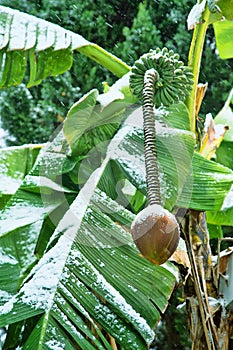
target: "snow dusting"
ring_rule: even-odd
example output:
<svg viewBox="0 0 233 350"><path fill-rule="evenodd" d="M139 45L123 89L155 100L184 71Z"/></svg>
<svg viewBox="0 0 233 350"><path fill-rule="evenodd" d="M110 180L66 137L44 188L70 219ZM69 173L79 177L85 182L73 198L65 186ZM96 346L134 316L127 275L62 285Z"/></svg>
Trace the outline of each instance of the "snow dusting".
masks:
<svg viewBox="0 0 233 350"><path fill-rule="evenodd" d="M9 301L11 299L12 295L9 293L3 290L0 290L0 300L2 304L3 300L5 302Z"/></svg>
<svg viewBox="0 0 233 350"><path fill-rule="evenodd" d="M117 92L116 90L114 91L109 90L107 93L102 94L98 96L97 101L103 106L101 107L105 107L114 101L119 100L117 99L122 100L124 99L124 95L118 90ZM122 107L123 109L123 106Z"/></svg>
<svg viewBox="0 0 233 350"><path fill-rule="evenodd" d="M69 256L67 263L72 265L75 264L77 265L80 272L82 267L84 275L91 273L93 280L94 278L93 287L94 290L100 290L105 299L111 304L118 308L131 322L142 332L148 336L150 342L153 338L153 333L150 328L145 319L140 316L140 314L135 311L132 306L127 303L125 299L112 285L108 283L105 279L99 272L89 261L85 259L79 251L72 250L72 255ZM100 305L96 307L98 310L98 307L102 308L104 306ZM85 266L80 266L85 262ZM114 317L114 315L110 316L107 317ZM110 321L115 322L115 319Z"/></svg>
<svg viewBox="0 0 233 350"><path fill-rule="evenodd" d="M139 313L138 313L133 309L131 305L129 305L121 294L112 286L105 280L103 276L99 274L97 270L95 270L96 280L94 284L94 285L99 287L104 291L106 300L112 303L118 307L134 325L136 323L138 328L146 334L150 334L151 338L148 340L151 341L153 340L153 334L145 319L141 317Z"/></svg>
<svg viewBox="0 0 233 350"><path fill-rule="evenodd" d="M47 349L54 350L61 350L65 349L65 344L62 343L57 340L53 339L54 340L50 340L45 343L45 345L49 348Z"/></svg>
<svg viewBox="0 0 233 350"><path fill-rule="evenodd" d="M222 206L221 211L229 209L233 207L233 184L231 188L231 189L228 193L225 198Z"/></svg>
<svg viewBox="0 0 233 350"><path fill-rule="evenodd" d="M24 284L19 293L10 300L4 305L0 309L0 313L5 314L10 312L14 308L14 304L19 302L24 303L37 310L40 309L45 310L51 308L56 290L58 284L61 277L63 268L68 254L71 246L71 242L64 237L62 235L59 241L49 252L47 252L44 256L34 268L31 273L32 278Z"/></svg>
<svg viewBox="0 0 233 350"><path fill-rule="evenodd" d="M42 176L37 176L27 175L25 179L24 184L25 186L34 187L44 187L54 191L63 192L75 192L57 183L46 177Z"/></svg>
<svg viewBox="0 0 233 350"><path fill-rule="evenodd" d="M7 264L13 265L17 265L18 263L18 262L15 258L11 256L7 253L7 255L4 251L3 248L0 247L0 265Z"/></svg>
<svg viewBox="0 0 233 350"><path fill-rule="evenodd" d="M14 230L20 227L28 225L42 218L46 209L38 206L23 205L23 202L21 206L21 204L12 205L11 207L5 209L5 211L1 213L1 218L0 235L4 235L3 234ZM14 218L14 220L11 219Z"/></svg>
<svg viewBox="0 0 233 350"><path fill-rule="evenodd" d="M48 25L47 21L37 18L31 15L14 10L10 8L7 8L7 13L13 15L13 22L11 30L11 40L9 40L9 46L8 48L9 50L17 48L20 49L28 50L36 46L36 51L44 50L48 48L53 46L54 50L58 50L62 49L67 48L71 45L73 50L79 47L81 47L89 44L89 42L81 36L52 23ZM30 41L27 36L27 40L21 44L23 40L19 40L18 35L26 31L27 23L30 23L30 29L32 29L35 34L31 37L37 37L37 29L39 25L39 40L31 39ZM4 13L6 9L2 6L0 6L0 12ZM4 45L8 45L8 41L7 40ZM56 39L59 37L59 40Z"/></svg>
<svg viewBox="0 0 233 350"><path fill-rule="evenodd" d="M167 213L171 214L161 206L157 204L154 204L147 207L146 208L139 212L132 223L132 226L133 228L135 224L139 224L144 222L147 220L148 216L157 217L165 217L163 216Z"/></svg>
<svg viewBox="0 0 233 350"><path fill-rule="evenodd" d="M212 114L210 113L209 112L206 116L204 125L204 129L205 133L207 133L210 125L211 125L211 123L213 120Z"/></svg>
<svg viewBox="0 0 233 350"><path fill-rule="evenodd" d="M13 177L6 175L8 174L2 174L2 171L1 173L0 184L1 192L5 194L14 194L17 190L21 184L22 183L22 179L18 178L11 178Z"/></svg>

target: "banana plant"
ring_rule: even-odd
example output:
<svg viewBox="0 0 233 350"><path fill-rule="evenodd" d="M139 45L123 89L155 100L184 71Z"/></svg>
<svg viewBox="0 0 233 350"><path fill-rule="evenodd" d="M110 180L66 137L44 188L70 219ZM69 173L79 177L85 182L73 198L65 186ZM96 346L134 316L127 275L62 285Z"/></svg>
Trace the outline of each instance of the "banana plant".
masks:
<svg viewBox="0 0 233 350"><path fill-rule="evenodd" d="M120 79L102 94L96 89L91 90L72 106L68 113L62 129L57 130L46 145L33 146L36 150L42 148L37 157L37 150L29 162L25 159L20 173L9 175L12 163L18 158L17 149L1 150L2 160L10 152L11 160L5 162L0 172L18 180L14 190L6 193L8 201L2 204L0 236L1 257L0 266L0 327L6 327L3 349L54 349L148 349L154 337L154 328L167 308L169 299L180 278L177 266L169 260L160 266L154 265L141 255L130 234L130 227L138 212L147 206L148 173L145 164L143 116L140 97L134 95L142 79L137 76L132 78L133 69L116 57L78 35L53 24L18 11L0 6L0 56L1 68L0 87L5 88L19 84L26 74L27 64L30 70L29 87L40 83L45 77L61 74L71 67L74 51L84 54L111 71ZM157 83L157 88L168 85L168 91L153 96L162 103L152 108L156 117L156 158L157 174L156 185L159 181L159 202L168 211L175 214L179 207L198 212L220 212L227 197L232 193L233 175L232 169L204 157L197 150L193 111L196 98L191 99L197 86L198 60L189 62L190 69L194 74L194 83L184 104L169 83L192 78L189 72L186 79L176 54L173 67L170 51L164 49L148 55L148 69L155 68L165 74ZM192 23L197 37L199 25L206 30L200 18L208 14L208 21L222 18L209 3L205 3L197 18ZM139 62L135 64L144 75L145 67ZM191 52L201 49L194 40ZM187 93L181 90L179 94L185 97ZM219 7L224 15L227 9ZM23 146L19 150L29 149ZM173 79L176 71L177 79Z"/></svg>

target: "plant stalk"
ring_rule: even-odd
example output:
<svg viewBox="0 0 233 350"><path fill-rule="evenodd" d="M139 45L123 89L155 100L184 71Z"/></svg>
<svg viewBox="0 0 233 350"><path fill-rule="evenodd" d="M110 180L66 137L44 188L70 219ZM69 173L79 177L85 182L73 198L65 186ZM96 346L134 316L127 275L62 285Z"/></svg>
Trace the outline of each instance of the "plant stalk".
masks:
<svg viewBox="0 0 233 350"><path fill-rule="evenodd" d="M189 95L186 100L186 105L189 111L190 121L190 125L191 131L195 133L196 129L196 105L197 89L199 77L201 61L202 55L208 23L210 12L207 5L203 14L203 19L202 23L197 24L195 27L190 48L189 52L188 61L188 66L190 67L194 77L194 83L191 91Z"/></svg>
<svg viewBox="0 0 233 350"><path fill-rule="evenodd" d="M122 76L126 74L130 71L130 67L120 59L118 58L114 55L105 50L96 44L91 43L87 45L77 48L76 50L81 53L98 63L106 68L118 77L121 78Z"/></svg>
<svg viewBox="0 0 233 350"><path fill-rule="evenodd" d="M160 187L159 176L158 162L156 142L156 133L154 111L154 97L155 83L158 78L158 74L156 70L152 68L146 71L144 78L143 95L143 115L144 137L145 158L146 176L147 185L149 202L150 205L155 204L161 205Z"/></svg>

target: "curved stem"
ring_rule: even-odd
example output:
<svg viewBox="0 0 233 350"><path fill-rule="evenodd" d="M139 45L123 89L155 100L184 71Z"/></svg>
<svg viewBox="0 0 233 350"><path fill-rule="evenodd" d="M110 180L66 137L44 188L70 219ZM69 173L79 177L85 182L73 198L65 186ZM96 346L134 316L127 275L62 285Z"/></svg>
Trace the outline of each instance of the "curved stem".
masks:
<svg viewBox="0 0 233 350"><path fill-rule="evenodd" d="M154 113L154 95L155 83L158 78L158 72L153 68L146 71L144 76L143 97L143 115L144 137L145 159L146 175L149 203L150 205L155 204L161 204L160 189L159 177L158 164L157 152L156 141L156 133Z"/></svg>

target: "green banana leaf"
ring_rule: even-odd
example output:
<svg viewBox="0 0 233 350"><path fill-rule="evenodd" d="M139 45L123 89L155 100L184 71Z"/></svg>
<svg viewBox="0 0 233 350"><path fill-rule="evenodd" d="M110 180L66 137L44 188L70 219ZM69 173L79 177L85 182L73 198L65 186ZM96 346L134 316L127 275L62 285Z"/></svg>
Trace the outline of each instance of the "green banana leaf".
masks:
<svg viewBox="0 0 233 350"><path fill-rule="evenodd" d="M160 317L158 310L162 313L167 304L167 299L175 280L174 275L163 267L156 267L141 258L133 245L129 234L105 214L103 212L104 203L109 204L106 195L96 189L96 183L91 178L83 188L59 224L55 233L63 232L57 243L47 252L37 265L17 295L7 302L1 309L0 326L13 323L39 315L43 316L37 324L27 341L25 347L39 346L35 343L38 332L40 334L39 341L46 346L47 342L54 340L54 334L48 331L55 326L60 336L59 343L63 344L67 341L71 341L85 349L89 347L85 344L84 337L88 337L86 344L94 342L96 348L108 348L97 332L96 322L115 338L118 343L130 349L143 349L153 340L153 333L151 328ZM88 322L94 329L93 333L84 325ZM86 200L86 205L80 208L80 201L83 201L83 196ZM86 199L86 195L91 196L90 201ZM69 338L65 336L64 331L68 332ZM75 217L70 222L70 216ZM101 203L101 210L97 207ZM108 211L108 205L104 209Z"/></svg>
<svg viewBox="0 0 233 350"><path fill-rule="evenodd" d="M41 151L32 170L26 177L14 196L9 201L1 214L0 244L1 248L0 279L1 302L0 317L0 327L10 324L14 331L21 325L22 330L15 342L20 346L20 338L25 340L24 349L38 348L39 341L47 349L54 341L54 328L57 332L56 340L63 347L72 348L72 343L84 349L93 348L108 349L107 334L113 336L117 342L128 349L146 349L153 338L153 328L166 308L176 281L176 270L169 262L158 268L141 257L132 240L128 230L134 214L122 206L119 197L111 199L110 189L117 187L118 180L127 179L137 191L146 194L141 107L127 108L119 111L128 117L123 124L119 124L119 114L115 115L118 127L115 131L115 136L106 143L100 152L101 156L98 166L94 169L83 187L74 183L69 175L79 164L80 168L89 156L89 150L82 156L78 155L77 145L86 136L88 129L94 130L112 124L98 125L95 129L95 119L81 118L82 133L74 141L76 155L71 154L69 149L73 139L67 145L61 132ZM199 209L207 201L209 208L218 208L232 183L232 171L193 153L195 141L194 136L190 131L177 128L181 105L177 114L173 111L170 127L166 126L168 115L161 112L157 127L159 164L160 168L162 196L167 208L171 208L179 203L181 195L185 191L185 205L190 198ZM107 106L113 106L113 116L116 110L114 104L115 98L113 93L104 107L97 100L94 109L99 108L100 124L116 121L110 115L111 107L105 114ZM211 191L205 191L201 197L200 187L202 181L211 185ZM79 119L79 111L68 117ZM119 173L114 179L111 175L114 168ZM119 188L120 194L124 195L124 186ZM217 179L222 189L215 186ZM188 118L188 113L184 114L183 119ZM102 145L102 134L98 140ZM110 181L109 188L104 185Z"/></svg>
<svg viewBox="0 0 233 350"><path fill-rule="evenodd" d="M135 216L109 197L97 187L104 175L109 163L115 154L117 144L122 141L122 130L120 130L109 144L105 157L100 167L96 169L81 190L77 189L78 194L72 189L68 190L66 175L74 168L76 162L64 153L64 140L61 133L42 150L32 171L25 178L19 189L5 208L2 214L2 229L0 240L2 254L0 280L1 300L6 299L0 310L0 327L9 324L16 328L23 322L22 333L26 332L29 323L33 323L33 328L24 345L25 349L37 348L39 345L46 349L55 341L53 329L56 329L56 343L71 348L74 344L82 349L109 349L106 332L114 337L117 342L128 349L146 349L153 339L153 328L166 308L170 296L176 282L177 270L169 263L159 267L153 265L140 256L127 229ZM33 254L37 240L40 234L45 232L43 226L48 217L57 221L50 230L50 237L45 237L48 243L46 252L37 246L43 256L38 262ZM36 181L36 176L44 179L45 175L50 181ZM13 221L10 231L6 222ZM25 272L26 266L28 271L33 268L28 276ZM61 171L65 181L61 181ZM50 215L56 212L55 219ZM40 195L36 189L40 186ZM21 216L17 211L21 208ZM22 285L22 277L26 278ZM63 193L59 190L64 187Z"/></svg>
<svg viewBox="0 0 233 350"><path fill-rule="evenodd" d="M170 262L156 267L141 257L132 240L128 231L135 214L146 202L146 189L141 108L132 105L135 101L130 93L127 74L106 93L99 95L97 90L92 90L70 109L64 127L64 136L61 131L40 153L33 168L4 208L0 218L0 327L9 326L7 334L14 347L21 346L25 349L52 348L111 349L108 339L110 334L122 347L129 349L147 349L154 336L152 330L165 310L177 279L177 270ZM2 70L0 87L18 85L24 77L28 60L30 67L29 86L38 84L47 76L61 74L72 66L73 50L81 52L104 66L120 77L129 71L128 66L96 45L88 42L80 36L43 20L0 6L0 59ZM187 110L183 104L176 104L170 109L158 110L157 133L161 192L164 205L170 210L177 206L188 207L200 210L220 210L233 182L233 171L223 166L207 160L194 151L195 137L191 132ZM129 195L126 185L131 186Z"/></svg>
<svg viewBox="0 0 233 350"><path fill-rule="evenodd" d="M175 205L198 210L220 210L225 197L230 190L233 178L233 171L219 164L206 159L196 152L193 153L195 140L194 135L189 131L190 127L188 112L184 104L178 103L168 109L160 109L156 111L157 121L157 147L160 175L160 184L163 203L166 208L171 210ZM82 134L95 125L95 121L99 124L119 119L119 115L114 113L124 109L126 106L126 97L120 97L118 88L124 96L128 82L127 77L116 84L106 94L98 95L94 89L86 95L72 107L65 122L64 131L65 136L73 152L77 152L78 145ZM128 180L146 196L146 185L144 165L144 154L142 122L142 112L140 108L135 107L135 110L128 120L128 134L123 134L122 141L113 159L117 164ZM108 106L114 106L112 115L110 107L107 114L104 107L100 102L105 97L108 102ZM78 132L73 131L77 129L80 124ZM91 159L96 158L92 155Z"/></svg>
<svg viewBox="0 0 233 350"><path fill-rule="evenodd" d="M216 155L216 161L220 163L229 168L233 169L233 158L232 156L233 152L233 143L231 142L223 141L218 149L217 148Z"/></svg>
<svg viewBox="0 0 233 350"><path fill-rule="evenodd" d="M19 187L25 177L31 169L39 152L41 148L41 145L22 145L24 146L9 147L0 149L0 204L0 208L2 209L11 196L14 194Z"/></svg>
<svg viewBox="0 0 233 350"><path fill-rule="evenodd" d="M216 42L220 57L223 59L228 59L233 57L233 44L232 46L233 39L232 41L233 24L232 20L233 16L231 12L231 20L229 20L219 21L214 23L214 29L216 40ZM231 10L232 12L232 7L233 3L231 5Z"/></svg>
<svg viewBox="0 0 233 350"><path fill-rule="evenodd" d="M2 309L0 320L0 325L12 323L13 328L15 323L41 315L40 320L36 319L33 331L25 343L26 348L36 347L37 341L41 340L41 333L47 325L43 340L44 347L55 338L49 333L52 326L57 325L60 341L64 344L71 342L64 335L64 327L74 341L85 349L91 346L91 342L83 339L83 334L91 339L97 348L106 347L106 341L100 331L96 330L95 321L99 324L119 342L129 348L143 349L153 338L152 328L166 307L168 299L174 287L176 269L172 273L167 270L169 263L162 267L155 267L141 257L132 242L130 235L124 227L129 227L134 215L112 200L102 191L98 190L97 185L104 187L100 180L108 178L109 164L122 156L122 145L128 145L131 134L136 130L143 142L141 126L141 111L139 107L126 121L110 143L101 167L96 170L81 190L72 204L75 195L73 190L68 191L68 181L64 177L64 184L59 181L57 176L62 174L66 176L76 165L77 157L68 157L64 152L64 141L61 134L41 152L33 169L2 213L2 223L1 242L3 261L1 268L4 273L1 283L2 297L6 302ZM174 142L183 139L189 149L186 166L190 165L194 144L194 138L192 133L186 131L167 129L160 132L160 143L165 153L167 140L173 133ZM45 307L41 309L24 303L24 287L33 285L36 280L38 304L44 296ZM55 280L50 277L42 271L50 271L47 257L54 254L52 266L64 264L60 272L57 282L48 288L47 282ZM42 256L46 246L42 238L48 225L52 236L49 245L50 249ZM16 291L34 264L35 266L24 285L14 297ZM77 267L72 259L70 266L66 265L74 251L78 265ZM54 296L52 303L48 305L48 295L44 295L43 290L49 290L49 295ZM50 226L48 222L54 212L53 220L61 222ZM38 263L33 253L35 249L42 258ZM74 213L79 213L78 223L76 216L73 224L70 219ZM103 274L100 286L96 281L99 272ZM55 254L60 245L64 255ZM72 269L71 279L68 278L67 271ZM78 307L80 318L74 315ZM38 291L38 277L42 281ZM85 327L87 322L91 322L91 328ZM48 243L50 237L44 236L44 240ZM114 298L118 294L122 303ZM77 332L81 332L82 340L77 336ZM87 273L83 276L84 265ZM59 306L54 302L59 298ZM8 225L13 216L12 225ZM17 237L17 245L13 244ZM64 279L63 271L68 279ZM30 296L36 301L36 296ZM135 112L137 115L135 126ZM71 206L63 203L67 201ZM25 212L31 214L25 216ZM74 333L74 321L76 329ZM113 320L113 324L108 321Z"/></svg>
<svg viewBox="0 0 233 350"><path fill-rule="evenodd" d="M34 321L33 330L26 339L24 349L37 348L39 343L46 349L55 342L53 329L56 330L56 345L71 347L75 344L83 349L94 348L111 349L102 331L98 328L97 324L115 338L117 342L128 349L145 349L153 338L152 328L159 319L160 315L165 309L176 279L174 268L168 263L161 267L154 266L139 255L126 228L130 225L134 215L112 200L97 187L105 173L109 162L119 160L123 155L127 160L126 145L128 152L135 149L135 144L130 145L130 136L137 135L137 152L143 139L141 131L141 109L137 109L129 117L110 143L101 166L94 172L81 190L70 206L63 207L63 216L52 234L47 251L38 263L29 254L36 246L27 240L33 232L29 222L30 231L25 230L28 223L18 220L19 228L3 232L1 238L14 236L18 238L17 244L18 254L9 253L12 242L6 242L0 246L9 248L3 254L2 270L9 280L15 280L16 272L20 273L23 261L28 260L35 266L16 295L20 282L13 288L6 279L0 280L3 296L7 294L8 300L0 309L0 327L9 324L16 327L22 322L22 331L27 328L29 323ZM38 204L39 196L46 205L44 210L49 216L51 205L51 200L55 198L58 205L62 205L62 201L58 201L60 191L54 191L62 186L56 175L62 171L66 176L74 165L74 161L65 155L61 134L41 152L33 169L4 211L3 218L7 219L8 214L12 218L17 207L17 198L22 198L21 204L26 202L22 194L28 198L26 207L27 212L34 203L36 209L32 216L35 220L33 241L35 242L42 225L44 212L38 216L40 204ZM161 145L174 134L184 138L183 142L190 150L188 161L192 160L193 138L192 133L178 129L169 130L159 130ZM45 173L50 181L45 184L30 178L38 176L43 178ZM51 186L52 196L48 198L48 188L52 181L57 182ZM40 197L35 189L39 184L42 188ZM68 195L64 185L64 194ZM20 254L22 261L17 259Z"/></svg>
<svg viewBox="0 0 233 350"><path fill-rule="evenodd" d="M230 106L230 105L233 100L233 90L232 88L225 103L223 107L219 112L214 119L215 124L220 124L225 125L229 127L229 129L224 136L224 141L232 142L233 140L233 112L231 107Z"/></svg>
<svg viewBox="0 0 233 350"><path fill-rule="evenodd" d="M127 73L130 68L122 61L97 45L90 42L79 35L49 22L4 6L0 6L0 64L1 68L0 79L0 87L3 88L20 84L25 76L28 62L30 67L30 75L28 87L40 84L42 80L49 76L53 76L61 74L70 69L73 63L73 50L77 51L83 54L102 65L115 74L120 77Z"/></svg>
<svg viewBox="0 0 233 350"><path fill-rule="evenodd" d="M207 222L207 226L210 237L210 239L219 238L223 238L223 231L221 225L216 225L208 223Z"/></svg>
<svg viewBox="0 0 233 350"><path fill-rule="evenodd" d="M233 20L233 0L219 0L217 5L218 5L221 10L221 14L223 15L226 20Z"/></svg>
<svg viewBox="0 0 233 350"><path fill-rule="evenodd" d="M170 210L175 205L186 208L190 208L198 210L220 210L224 200L230 189L233 182L233 174L232 170L225 167L220 164L207 160L198 153L194 152L193 157L192 156L193 149L192 136L190 132L182 132L177 129L160 128L157 133L158 156L159 162L161 192L165 207ZM116 151L115 161L117 162L131 182L144 193L146 193L146 184L144 166L143 137L143 133L141 128L130 132L128 136L124 138L120 146L122 151L121 156ZM166 136L164 139L164 131Z"/></svg>
<svg viewBox="0 0 233 350"><path fill-rule="evenodd" d="M231 189L225 198L225 199L221 208L217 211L213 211L207 212L207 219L208 223L215 225L233 226L233 187L232 185Z"/></svg>
<svg viewBox="0 0 233 350"><path fill-rule="evenodd" d="M232 123L233 115L232 110L230 104L233 100L233 88L229 94L227 99L223 107L220 111L216 116L214 120L215 124L221 124L229 126L229 130L225 134L224 138L216 152L216 161L233 170L233 160L232 156L233 152L233 142L232 144L233 136L232 128L233 126L233 121ZM231 189L225 198L220 210L207 212L207 220L210 225L216 225L233 226L233 191L231 187Z"/></svg>
<svg viewBox="0 0 233 350"><path fill-rule="evenodd" d="M58 184L54 183L54 173L50 171L55 163L61 167L56 169L56 171L64 172L72 166L71 162L64 162L64 156L55 152L44 151L51 148L48 144L40 153L31 172L25 177L16 193L10 198L0 215L0 244L1 250L0 271L0 288L5 296L0 298L2 304L5 299L16 292L20 285L22 280L28 273L32 265L36 263L37 259L34 252L40 231L44 231L44 227L48 220L48 216L51 215L55 223L59 214L63 214L65 209L64 206L67 202L67 197L74 198L74 191ZM44 171L48 171L50 175L46 180L38 175L44 174ZM5 272L5 268L12 269L10 274ZM49 238L44 235L43 240L45 243ZM21 151L25 148L21 147L16 149ZM48 229L46 233L48 236Z"/></svg>
<svg viewBox="0 0 233 350"><path fill-rule="evenodd" d="M74 104L68 113L65 121L63 130L67 140L71 148L73 154L79 152L80 148L84 149L88 145L88 141L85 137L85 146L80 147L80 137L85 134L90 140L90 133L95 133L100 134L104 127L104 125L108 125L112 122L117 123L116 127L126 117L123 113L126 107L133 104L126 100L123 93L116 89L114 89L116 94L112 95L112 90L105 94L99 95L98 90L94 89L81 98L78 102ZM102 102L103 97L108 101L107 105L103 100ZM95 143L91 143L90 148L94 147Z"/></svg>
<svg viewBox="0 0 233 350"><path fill-rule="evenodd" d="M192 170L188 178L181 196L177 203L178 206L184 207L188 207L193 209L209 211L214 210L220 210L222 206L223 202L225 198L228 194L232 186L233 174L232 170L223 166L220 164L213 161L208 160L198 153L194 152L192 163ZM192 193L189 193L191 189Z"/></svg>

